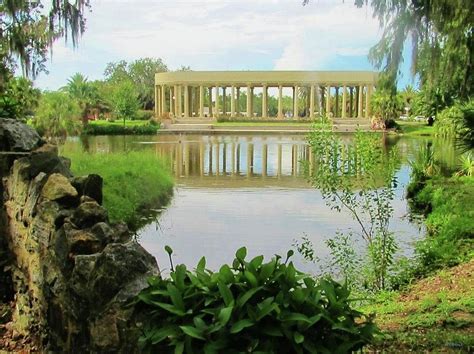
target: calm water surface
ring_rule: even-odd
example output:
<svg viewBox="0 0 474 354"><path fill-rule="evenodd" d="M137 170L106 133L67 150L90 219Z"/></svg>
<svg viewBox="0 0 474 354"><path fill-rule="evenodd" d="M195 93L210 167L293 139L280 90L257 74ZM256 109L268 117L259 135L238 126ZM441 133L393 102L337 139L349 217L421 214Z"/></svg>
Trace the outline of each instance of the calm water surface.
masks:
<svg viewBox="0 0 474 354"><path fill-rule="evenodd" d="M77 140L68 142L92 152L118 152L128 150L151 150L168 161L168 165L175 177L175 193L170 205L163 211L159 218L139 231L139 242L157 258L161 269L165 271L169 268L168 259L163 249L164 245L170 245L174 251L174 262L194 267L202 256L206 256L208 266L215 270L224 263L232 262L235 250L246 245L250 256L262 254L268 259L275 254L285 255L295 242L305 235L313 242L318 256L324 259L328 253L324 241L339 231L346 231L351 228L358 229L349 214L331 211L326 205L319 192L307 183L300 161L311 161L311 155L304 136L256 135L162 135L157 136L101 137L91 137L81 141ZM409 222L407 201L404 196L410 170L408 161L426 140L420 139L396 139L386 142L388 148L396 146L402 154L402 163L397 173L398 185L394 202L394 214L391 225L401 245L401 253L410 254L412 242L422 235L419 224ZM294 260L299 268L311 272L317 272L317 266L306 263L298 254ZM343 138L350 140L349 136Z"/></svg>

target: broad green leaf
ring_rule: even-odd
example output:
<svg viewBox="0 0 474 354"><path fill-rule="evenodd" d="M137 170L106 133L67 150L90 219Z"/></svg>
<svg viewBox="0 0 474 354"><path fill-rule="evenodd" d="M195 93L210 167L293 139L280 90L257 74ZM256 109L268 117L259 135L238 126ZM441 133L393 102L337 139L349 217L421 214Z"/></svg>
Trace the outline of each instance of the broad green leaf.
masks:
<svg viewBox="0 0 474 354"><path fill-rule="evenodd" d="M181 310L176 308L175 306L170 304L153 301L153 305L154 304L169 312L179 316L184 316L185 314L185 312Z"/></svg>
<svg viewBox="0 0 474 354"><path fill-rule="evenodd" d="M236 253L236 257L239 261L243 262L244 261L247 254L247 250L246 247L241 247L243 248L238 249Z"/></svg>
<svg viewBox="0 0 474 354"><path fill-rule="evenodd" d="M221 277L222 280L226 283L230 283L234 281L235 280L233 272L227 264L225 264L220 268L219 273Z"/></svg>
<svg viewBox="0 0 474 354"><path fill-rule="evenodd" d="M300 344L304 341L304 336L300 333L296 331L295 330L294 337L295 343Z"/></svg>
<svg viewBox="0 0 474 354"><path fill-rule="evenodd" d="M170 336L175 335L177 331L177 327L173 326L166 326L168 327L161 328L157 330L150 332L149 337L150 342L154 345L161 342Z"/></svg>
<svg viewBox="0 0 474 354"><path fill-rule="evenodd" d="M230 333L234 334L238 333L244 329L245 328L250 327L254 325L254 322L249 319L245 319L238 321L232 325L231 330L230 328Z"/></svg>
<svg viewBox="0 0 474 354"><path fill-rule="evenodd" d="M256 269L258 269L262 263L264 258L263 255L261 255L254 258L250 261L250 264Z"/></svg>
<svg viewBox="0 0 474 354"><path fill-rule="evenodd" d="M227 285L221 281L218 281L218 285L219 291L223 299L226 306L230 306L233 305L234 301L234 298L231 291Z"/></svg>
<svg viewBox="0 0 474 354"><path fill-rule="evenodd" d="M262 332L267 335L269 336L276 337L282 337L283 335L282 331L281 330L277 325L273 324L271 325L267 325L262 328Z"/></svg>
<svg viewBox="0 0 474 354"><path fill-rule="evenodd" d="M262 282L266 280L269 276L273 274L273 273L275 269L276 263L274 260L270 262L262 265L259 275L259 278Z"/></svg>
<svg viewBox="0 0 474 354"><path fill-rule="evenodd" d="M222 308L218 316L218 319L219 321L223 326L227 324L228 320L229 321L232 314L233 308L233 306L229 306L229 307Z"/></svg>
<svg viewBox="0 0 474 354"><path fill-rule="evenodd" d="M205 269L206 265L206 261L205 257L202 257L198 263L196 270L203 272Z"/></svg>
<svg viewBox="0 0 474 354"><path fill-rule="evenodd" d="M167 287L168 292L170 296L172 302L175 307L179 310L183 312L185 311L185 308L183 300L180 292L176 286L172 284L168 284Z"/></svg>
<svg viewBox="0 0 474 354"><path fill-rule="evenodd" d="M237 305L240 307L244 306L247 301L256 293L263 288L261 287L258 287L250 289L242 295L237 300Z"/></svg>
<svg viewBox="0 0 474 354"><path fill-rule="evenodd" d="M204 329L208 326L206 324L201 317L196 316L196 317L193 318L193 321L195 325L195 327L199 329L200 330L206 330Z"/></svg>
<svg viewBox="0 0 474 354"><path fill-rule="evenodd" d="M251 286L256 287L258 286L258 281L254 274L249 271L245 270L247 271L244 271L244 275L246 279L247 279Z"/></svg>
<svg viewBox="0 0 474 354"><path fill-rule="evenodd" d="M184 350L184 343L185 342L181 341L177 343L176 344L174 354L183 354Z"/></svg>
<svg viewBox="0 0 474 354"><path fill-rule="evenodd" d="M203 335L203 331L200 330L192 326L180 326L181 330L187 335L194 338L198 339L205 340L204 336Z"/></svg>
<svg viewBox="0 0 474 354"><path fill-rule="evenodd" d="M306 315L299 313L292 313L288 314L282 318L282 321L300 321L308 323L311 323L311 320Z"/></svg>

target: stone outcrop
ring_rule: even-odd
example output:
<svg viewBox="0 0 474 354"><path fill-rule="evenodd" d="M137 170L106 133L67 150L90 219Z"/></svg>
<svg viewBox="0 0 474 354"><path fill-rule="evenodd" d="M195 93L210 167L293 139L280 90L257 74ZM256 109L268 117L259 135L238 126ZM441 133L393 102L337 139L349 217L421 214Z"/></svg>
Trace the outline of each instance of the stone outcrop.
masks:
<svg viewBox="0 0 474 354"><path fill-rule="evenodd" d="M111 352L132 353L137 351L138 330L134 318L133 308L127 305L147 284L147 277L158 274L157 261L131 238L125 225L109 225L106 211L102 206L102 180L100 176L73 177L69 169L69 160L59 157L55 147L45 145L33 130L19 123L0 119L0 148L6 153L0 156L2 162L0 171L3 178L3 207L0 212L0 255L8 252L8 266L15 306L12 316L12 325L14 332L23 337L34 336L42 351L81 353L96 352Z"/></svg>

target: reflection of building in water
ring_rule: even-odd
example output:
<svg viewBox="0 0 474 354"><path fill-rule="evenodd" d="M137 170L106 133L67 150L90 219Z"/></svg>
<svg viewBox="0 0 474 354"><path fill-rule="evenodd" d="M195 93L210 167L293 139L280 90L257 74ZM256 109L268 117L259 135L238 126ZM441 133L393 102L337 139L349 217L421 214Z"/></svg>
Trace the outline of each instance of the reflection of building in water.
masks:
<svg viewBox="0 0 474 354"><path fill-rule="evenodd" d="M304 174L302 161L308 161L311 154L309 146L302 140L264 138L232 137L226 139L216 136L209 136L208 139L202 139L198 141L191 141L181 140L173 142L157 144L156 149L157 154L169 159L175 177L202 176L215 176L276 177L299 176Z"/></svg>

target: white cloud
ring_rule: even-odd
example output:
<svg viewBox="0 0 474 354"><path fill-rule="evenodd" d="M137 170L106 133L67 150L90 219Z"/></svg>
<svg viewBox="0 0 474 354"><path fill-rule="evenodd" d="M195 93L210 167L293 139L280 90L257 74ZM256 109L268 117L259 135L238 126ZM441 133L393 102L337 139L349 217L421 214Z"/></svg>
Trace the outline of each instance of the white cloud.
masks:
<svg viewBox="0 0 474 354"><path fill-rule="evenodd" d="M299 0L246 0L232 1L210 0L120 0L97 0L92 3L92 13L88 16L87 29L78 50L72 52L67 46L55 45L53 63L50 67L51 75L64 75L65 70L89 68L85 74L91 76L100 74L107 62L123 59L130 60L142 57L161 57L172 69L183 64L197 70L230 69L238 70L283 69L320 69L330 65L336 56L352 57L365 55L378 37L378 24L362 9L357 9L352 3L341 3L324 0L314 0L304 8Z"/></svg>

